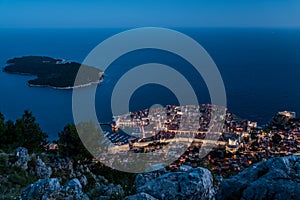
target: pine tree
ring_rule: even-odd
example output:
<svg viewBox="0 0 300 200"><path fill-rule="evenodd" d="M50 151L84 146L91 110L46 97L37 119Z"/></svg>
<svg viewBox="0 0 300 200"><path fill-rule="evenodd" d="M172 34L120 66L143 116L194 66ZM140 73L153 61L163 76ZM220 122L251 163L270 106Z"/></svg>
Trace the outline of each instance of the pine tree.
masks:
<svg viewBox="0 0 300 200"><path fill-rule="evenodd" d="M23 116L22 114L22 118L17 120L15 126L15 133L17 137L16 140L18 140L19 146L22 146L28 149L29 152L38 152L42 150L43 150L43 145L46 144L47 134L42 131L37 122L36 124L35 117L31 114L33 113L26 110L25 110Z"/></svg>
<svg viewBox="0 0 300 200"><path fill-rule="evenodd" d="M59 149L60 155L69 157L75 160L76 161L90 161L93 157L90 152L86 149L81 140L77 132L76 126L74 125L68 124L70 125L65 126L62 132L59 133ZM90 138L92 138L94 142L97 138L96 134L98 134L94 124L90 123L82 123L77 126L77 127L81 127L85 129L87 134L91 136Z"/></svg>

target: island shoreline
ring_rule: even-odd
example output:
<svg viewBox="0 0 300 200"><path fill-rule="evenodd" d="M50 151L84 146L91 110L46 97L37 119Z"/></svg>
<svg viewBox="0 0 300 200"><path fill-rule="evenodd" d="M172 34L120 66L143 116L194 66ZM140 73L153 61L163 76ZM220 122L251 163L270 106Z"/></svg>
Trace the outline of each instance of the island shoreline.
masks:
<svg viewBox="0 0 300 200"><path fill-rule="evenodd" d="M104 81L103 80L105 79L103 78L104 74L103 72L101 79L98 81L92 82L85 84L75 86L59 87L52 86L48 85L41 85L31 84L27 82L27 85L30 87L35 87L46 88L50 88L60 90L68 90L82 88L94 85L97 85ZM28 76L39 77L37 76L29 73L25 73L15 72L7 71L3 69L2 71L6 73L12 74L13 75Z"/></svg>
<svg viewBox="0 0 300 200"><path fill-rule="evenodd" d="M63 87L58 87L47 85L38 85L27 83L28 86L31 87L49 88L60 90L69 90L82 88L87 87L94 85L97 85L101 83L102 81L103 83L103 78L101 78L101 80L94 82L92 82L85 84L73 86Z"/></svg>

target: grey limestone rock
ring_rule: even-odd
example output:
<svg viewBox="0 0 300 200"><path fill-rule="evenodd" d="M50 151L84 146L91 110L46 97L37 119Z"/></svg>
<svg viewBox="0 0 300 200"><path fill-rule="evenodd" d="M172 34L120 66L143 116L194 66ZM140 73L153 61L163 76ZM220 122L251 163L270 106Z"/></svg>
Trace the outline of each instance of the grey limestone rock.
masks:
<svg viewBox="0 0 300 200"><path fill-rule="evenodd" d="M215 194L212 175L207 169L201 168L196 168L194 169L190 169L185 172L170 172L148 181L144 183L146 184L140 186L136 189L139 194L143 192L152 196L158 199L167 199L171 200L180 199L192 199L196 200L207 199L213 199Z"/></svg>
<svg viewBox="0 0 300 200"><path fill-rule="evenodd" d="M26 170L28 168L28 164L27 166L29 159L28 150L26 148L22 147L18 147L15 151L15 154L18 160L12 165L22 168L24 170Z"/></svg>
<svg viewBox="0 0 300 200"><path fill-rule="evenodd" d="M217 195L217 199L245 199L243 200L252 199L281 199L285 200L292 199L300 199L300 156L288 156L290 157L276 158L270 159L266 161L254 164L250 167L237 175L224 180L221 183Z"/></svg>
<svg viewBox="0 0 300 200"><path fill-rule="evenodd" d="M23 200L42 199L48 199L52 197L57 195L59 192L61 187L58 179L56 178L50 178L46 179L41 179L34 183L30 185L25 188L21 195L21 199Z"/></svg>
<svg viewBox="0 0 300 200"><path fill-rule="evenodd" d="M142 192L142 193L135 194L135 195L128 196L123 200L157 200L157 199L146 193Z"/></svg>
<svg viewBox="0 0 300 200"><path fill-rule="evenodd" d="M39 158L37 158L36 163L35 172L38 177L43 178L50 178L51 174L52 174L52 170L51 167L46 166L46 164Z"/></svg>

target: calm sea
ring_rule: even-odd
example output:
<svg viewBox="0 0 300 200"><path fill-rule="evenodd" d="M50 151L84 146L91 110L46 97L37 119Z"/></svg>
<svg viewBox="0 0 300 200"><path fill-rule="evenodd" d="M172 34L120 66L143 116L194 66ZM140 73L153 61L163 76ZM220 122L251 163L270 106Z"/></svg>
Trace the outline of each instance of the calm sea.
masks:
<svg viewBox="0 0 300 200"><path fill-rule="evenodd" d="M263 29L211 28L209 29L177 29L198 41L209 53L219 68L226 88L228 108L238 116L264 124L279 110L292 110L300 114L300 86L298 79L300 72L300 29ZM126 29L0 29L0 65L4 67L7 59L27 55L44 55L59 58L64 58L81 62L93 48L108 37ZM15 119L21 116L25 108L31 110L44 131L50 135L50 139L54 139L67 123L72 123L71 97L72 91L30 87L26 85L27 80L34 77L7 74L0 71L0 110L7 119ZM171 66L180 71L192 84L201 102L206 103L210 102L206 86L200 76L195 75L186 61L170 53L156 50L140 50L125 55L116 60L109 68L106 73L106 80L97 88L96 101L98 114L101 121L108 121L112 118L109 106L112 89L119 78L127 71L134 66L151 62L157 62ZM156 103L163 104L176 104L177 101L174 94L164 87L155 84L142 86L133 95L130 102L130 110L142 109Z"/></svg>

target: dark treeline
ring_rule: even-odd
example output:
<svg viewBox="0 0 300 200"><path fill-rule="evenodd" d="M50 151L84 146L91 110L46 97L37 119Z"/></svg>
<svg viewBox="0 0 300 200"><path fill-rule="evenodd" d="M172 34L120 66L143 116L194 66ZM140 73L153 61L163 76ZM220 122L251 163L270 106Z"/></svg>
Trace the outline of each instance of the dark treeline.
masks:
<svg viewBox="0 0 300 200"><path fill-rule="evenodd" d="M35 117L27 109L19 120L18 118L15 122L11 120L5 120L4 115L0 113L0 139L1 137L0 149L6 152L9 152L20 146L27 148L31 152L39 152L43 150L42 148L47 142L48 135L41 130L40 126L36 122Z"/></svg>
<svg viewBox="0 0 300 200"><path fill-rule="evenodd" d="M32 113L26 109L20 119L14 121L5 119L4 115L0 112L0 136L1 140L0 145L0 150L6 152L12 152L18 147L24 147L28 149L29 153L38 153L46 151L45 145L48 143L48 135L44 132L43 132ZM63 157L68 157L76 161L81 160L85 160L89 161L93 158L91 154L86 150L79 137L76 128L74 124L67 124L64 128L58 135L58 141L54 141L54 143L57 143L59 147L58 153ZM94 125L89 124L90 128ZM93 131L96 132L96 129Z"/></svg>

